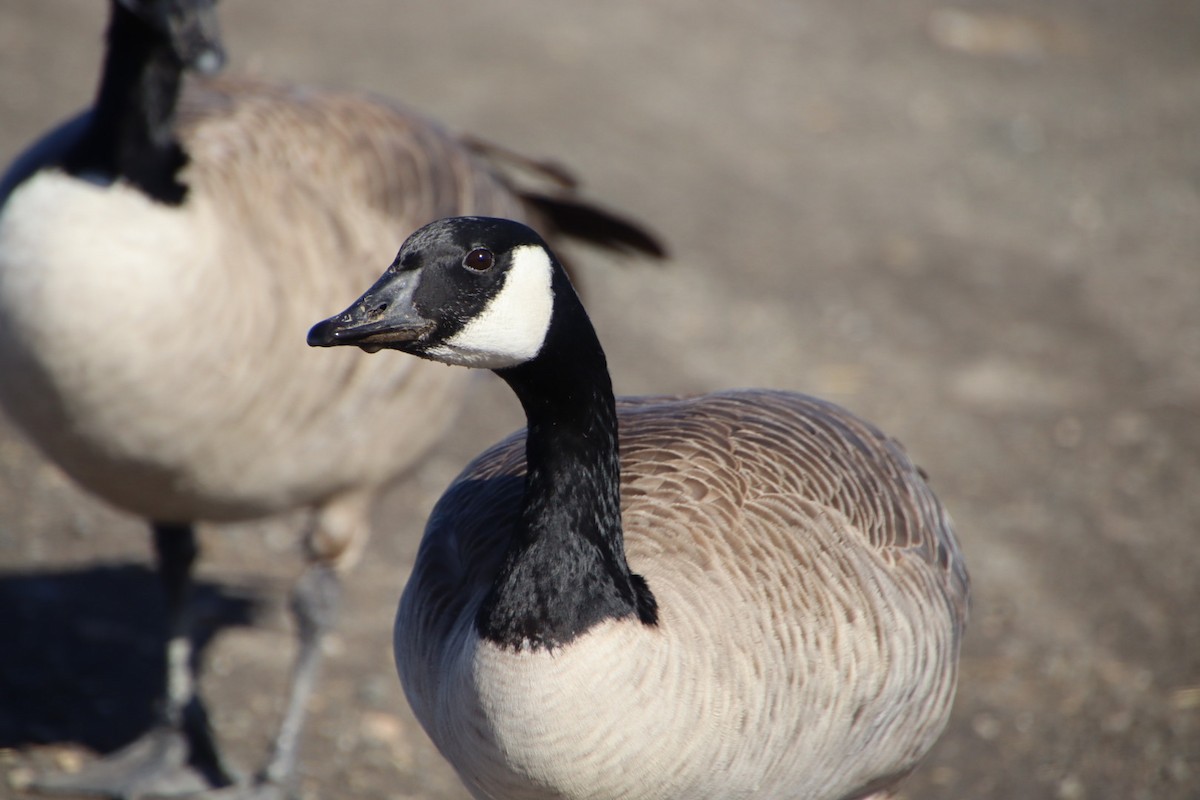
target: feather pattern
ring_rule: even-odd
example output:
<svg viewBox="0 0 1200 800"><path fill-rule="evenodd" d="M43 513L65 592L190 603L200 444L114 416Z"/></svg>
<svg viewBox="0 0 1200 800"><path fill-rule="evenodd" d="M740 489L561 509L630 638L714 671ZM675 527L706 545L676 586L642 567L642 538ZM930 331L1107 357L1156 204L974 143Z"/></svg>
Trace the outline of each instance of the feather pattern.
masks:
<svg viewBox="0 0 1200 800"><path fill-rule="evenodd" d="M462 473L435 508L396 621L395 655L409 701L423 724L478 798L636 797L641 798L854 798L866 795L908 772L943 730L954 694L959 641L967 616L968 579L947 515L899 444L837 406L807 396L770 391L736 391L689 398L647 398L618 400L623 528L630 569L644 576L659 603L659 624L650 628L630 619L606 621L562 648L512 650L481 640L472 622L498 571L520 510L525 458L523 431L485 452Z"/></svg>

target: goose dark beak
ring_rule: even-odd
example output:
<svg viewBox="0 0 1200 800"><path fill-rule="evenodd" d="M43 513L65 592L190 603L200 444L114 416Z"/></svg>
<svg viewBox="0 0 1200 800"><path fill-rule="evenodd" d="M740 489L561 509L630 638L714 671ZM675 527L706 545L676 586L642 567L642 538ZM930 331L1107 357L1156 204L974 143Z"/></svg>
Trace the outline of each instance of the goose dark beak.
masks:
<svg viewBox="0 0 1200 800"><path fill-rule="evenodd" d="M370 353L386 348L405 350L404 344L418 341L433 331L436 326L434 322L423 317L413 306L412 295L416 282L412 272L395 272L389 269L368 291L346 310L313 326L307 335L307 343L314 347L328 347L344 345L355 345Z"/></svg>

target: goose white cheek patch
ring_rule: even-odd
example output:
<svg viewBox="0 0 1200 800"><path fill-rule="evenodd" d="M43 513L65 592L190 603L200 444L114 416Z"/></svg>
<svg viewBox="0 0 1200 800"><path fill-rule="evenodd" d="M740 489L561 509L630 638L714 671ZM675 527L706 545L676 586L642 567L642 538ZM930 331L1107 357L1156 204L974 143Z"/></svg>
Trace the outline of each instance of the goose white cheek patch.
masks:
<svg viewBox="0 0 1200 800"><path fill-rule="evenodd" d="M540 246L526 245L511 251L512 262L500 291L463 329L436 348L431 348L429 354L448 363L476 368L501 369L518 365L535 357L542 347L551 319L553 306L552 265L548 253Z"/></svg>

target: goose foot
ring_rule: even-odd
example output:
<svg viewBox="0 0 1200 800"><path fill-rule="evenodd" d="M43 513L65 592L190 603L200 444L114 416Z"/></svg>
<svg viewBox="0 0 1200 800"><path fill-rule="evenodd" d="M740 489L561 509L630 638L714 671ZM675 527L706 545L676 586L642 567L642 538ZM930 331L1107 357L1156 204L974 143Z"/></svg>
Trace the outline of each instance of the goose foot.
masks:
<svg viewBox="0 0 1200 800"><path fill-rule="evenodd" d="M128 800L146 797L178 797L198 794L214 788L232 785L233 779L211 747L196 747L187 733L169 726L161 726L153 729L131 744L75 773L47 774L36 779L31 787L37 793L59 795L86 795Z"/></svg>

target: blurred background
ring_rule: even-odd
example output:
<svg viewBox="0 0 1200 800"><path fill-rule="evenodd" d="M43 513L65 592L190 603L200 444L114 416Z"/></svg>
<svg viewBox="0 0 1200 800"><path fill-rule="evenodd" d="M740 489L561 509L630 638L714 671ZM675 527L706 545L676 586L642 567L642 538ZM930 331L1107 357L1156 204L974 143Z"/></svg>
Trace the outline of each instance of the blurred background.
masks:
<svg viewBox="0 0 1200 800"><path fill-rule="evenodd" d="M620 393L683 392L753 384L807 391L847 404L905 442L955 517L974 580L974 602L953 722L927 762L903 787L902 798L1167 800L1200 797L1200 4L1183 0L903 0L605 1L358 0L222 1L221 13L233 71L388 95L460 129L572 167L595 197L647 220L669 241L675 258L664 268L583 254L583 284ZM129 740L149 721L155 669L156 590L143 526L81 494L0 420L0 796L20 797L34 769L69 767ZM391 664L390 623L428 508L469 457L520 423L519 407L494 377L482 374L461 425L432 459L379 505L377 535L353 579L302 748L301 797L464 798L465 793L409 715ZM200 574L218 622L207 650L210 708L219 737L243 767L258 763L277 721L292 642L286 590L299 568L293 519L206 531ZM5 0L0 8L0 162L92 98L108 11L105 0ZM331 313L353 298L330 298Z"/></svg>

